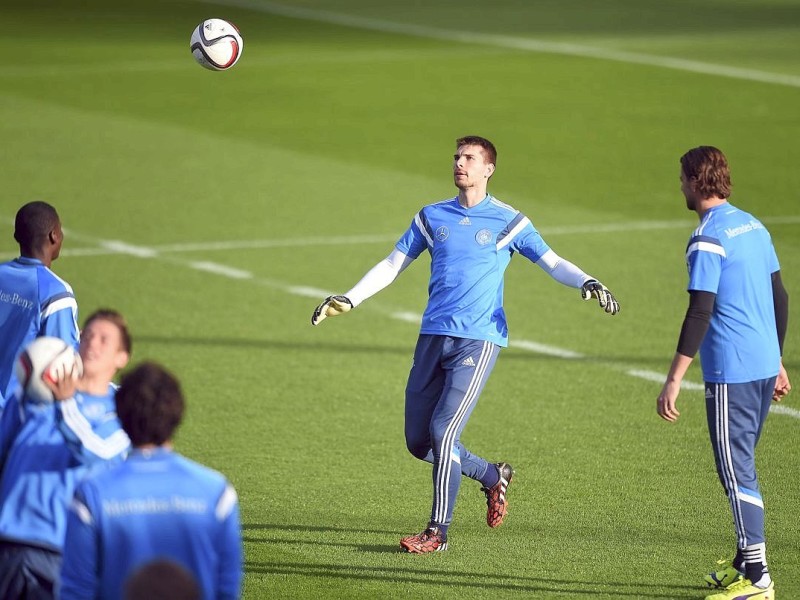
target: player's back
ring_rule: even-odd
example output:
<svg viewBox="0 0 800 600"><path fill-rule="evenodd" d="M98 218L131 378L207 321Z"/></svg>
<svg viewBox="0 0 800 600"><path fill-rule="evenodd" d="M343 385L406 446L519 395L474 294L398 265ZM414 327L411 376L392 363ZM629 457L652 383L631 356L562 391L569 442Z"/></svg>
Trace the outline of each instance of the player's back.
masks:
<svg viewBox="0 0 800 600"><path fill-rule="evenodd" d="M777 372L780 359L775 322L771 275L779 266L769 233L755 217L729 204L725 204L710 210L699 230L701 235L692 239L707 239L720 257L720 269L716 294L714 311L708 333L701 348L704 376L707 381L737 383L756 380L774 376Z"/></svg>
<svg viewBox="0 0 800 600"><path fill-rule="evenodd" d="M77 309L71 287L38 260L25 257L21 257L0 265L0 398L8 398L17 383L14 373L14 364L19 351L29 342L37 337L49 333L43 330L43 323L46 316L60 310L67 309L71 310L70 321L75 322ZM77 343L77 324L74 330L66 341L70 343ZM4 400L0 399L0 409Z"/></svg>
<svg viewBox="0 0 800 600"><path fill-rule="evenodd" d="M99 523L98 528L102 536L101 563L103 567L100 597L120 597L124 582L128 575L143 564L158 558L170 558L187 568L197 579L206 597L217 597L220 589L234 584L220 581L229 553L237 555L240 564L241 550L230 542L233 538L239 545L238 504L235 492L221 474L166 449L156 449L151 451L135 450L122 465L86 482L81 488L86 504Z"/></svg>

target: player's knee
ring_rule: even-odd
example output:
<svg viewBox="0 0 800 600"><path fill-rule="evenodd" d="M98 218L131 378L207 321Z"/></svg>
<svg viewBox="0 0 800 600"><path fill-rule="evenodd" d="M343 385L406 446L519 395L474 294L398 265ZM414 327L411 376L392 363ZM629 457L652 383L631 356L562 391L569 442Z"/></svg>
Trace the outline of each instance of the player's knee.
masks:
<svg viewBox="0 0 800 600"><path fill-rule="evenodd" d="M407 432L406 435L406 445L409 452L415 457L421 460L425 460L431 450L430 442L427 436L424 437L413 435Z"/></svg>

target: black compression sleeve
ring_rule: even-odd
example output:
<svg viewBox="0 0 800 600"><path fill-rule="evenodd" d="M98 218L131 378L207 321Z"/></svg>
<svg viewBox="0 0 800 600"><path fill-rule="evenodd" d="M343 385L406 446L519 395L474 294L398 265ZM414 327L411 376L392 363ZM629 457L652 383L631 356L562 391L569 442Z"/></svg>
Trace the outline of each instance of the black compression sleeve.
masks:
<svg viewBox="0 0 800 600"><path fill-rule="evenodd" d="M685 356L694 357L698 350L708 329L715 301L716 294L710 292L690 290L690 302L683 323L678 343L677 352Z"/></svg>
<svg viewBox="0 0 800 600"><path fill-rule="evenodd" d="M788 293L783 285L779 270L772 274L772 286L776 325L781 355L783 355L783 346L788 324Z"/></svg>

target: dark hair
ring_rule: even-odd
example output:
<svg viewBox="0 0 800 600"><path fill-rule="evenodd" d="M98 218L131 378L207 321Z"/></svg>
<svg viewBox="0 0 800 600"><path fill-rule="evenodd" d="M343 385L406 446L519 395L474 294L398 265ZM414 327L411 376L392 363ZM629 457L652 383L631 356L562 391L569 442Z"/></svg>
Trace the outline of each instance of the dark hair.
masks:
<svg viewBox="0 0 800 600"><path fill-rule="evenodd" d="M116 394L116 404L118 417L133 446L138 447L150 444L161 445L170 440L182 419L185 403L179 382L175 376L159 364L145 361L123 376Z"/></svg>
<svg viewBox="0 0 800 600"><path fill-rule="evenodd" d="M86 328L95 320L106 320L116 325L120 332L123 349L130 355L132 351L132 340L125 318L117 310L101 308L90 314L85 321L83 327Z"/></svg>
<svg viewBox="0 0 800 600"><path fill-rule="evenodd" d="M46 202L40 201L34 201L26 204L20 208L16 214L14 238L25 252L22 253L27 255L30 251L39 248L49 234L59 225L60 220L55 208Z"/></svg>
<svg viewBox="0 0 800 600"><path fill-rule="evenodd" d="M680 160L683 173L686 179L692 186L695 192L703 198L716 197L726 199L730 196L732 187L728 162L722 151L712 146L701 146L690 150L683 155Z"/></svg>
<svg viewBox="0 0 800 600"><path fill-rule="evenodd" d="M481 147L484 151L486 162L496 165L497 157L497 152L495 147L492 142L485 138L478 136L467 136L456 139L456 149L465 145L473 145Z"/></svg>
<svg viewBox="0 0 800 600"><path fill-rule="evenodd" d="M184 567L173 560L163 558L146 563L135 570L129 575L124 584L124 600L200 600L201 596L200 588L195 576Z"/></svg>

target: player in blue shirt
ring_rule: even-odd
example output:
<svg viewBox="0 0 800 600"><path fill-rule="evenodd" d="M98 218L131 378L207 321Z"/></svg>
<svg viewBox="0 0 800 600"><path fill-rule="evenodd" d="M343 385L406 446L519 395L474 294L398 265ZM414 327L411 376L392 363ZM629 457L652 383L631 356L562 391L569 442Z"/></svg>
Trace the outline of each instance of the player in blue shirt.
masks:
<svg viewBox="0 0 800 600"><path fill-rule="evenodd" d="M63 240L63 234L59 217L55 209L45 202L35 201L20 207L16 215L14 236L20 247L20 257L0 265L0 413L17 384L14 367L18 352L36 337L45 336L58 337L77 348L79 336L77 321L77 306L72 287L50 270L51 264L59 255Z"/></svg>
<svg viewBox="0 0 800 600"><path fill-rule="evenodd" d="M132 347L125 320L115 311L101 310L92 314L85 323L80 345L83 373L80 379L68 376L51 386L58 401L51 403L37 403L16 392L11 397L0 421L0 598L45 598L57 596L58 584L68 509L76 484L85 476L123 458L131 444L116 416L112 378L127 362Z"/></svg>
<svg viewBox="0 0 800 600"><path fill-rule="evenodd" d="M684 376L699 348L705 387L707 418L717 471L732 509L737 540L737 550L734 559L719 561L719 568L705 577L706 586L725 590L709 596L706 600L773 600L774 586L767 566L764 527L764 507L755 467L755 449L772 400L780 401L792 388L781 359L788 318L788 295L782 283L778 260L769 234L761 221L728 203L731 187L729 166L725 155L715 147L703 146L692 149L681 158L681 188L688 209L697 212L701 222L689 241L686 252L690 300L669 374L657 400L658 415L672 423L679 417L676 402Z"/></svg>
<svg viewBox="0 0 800 600"><path fill-rule="evenodd" d="M159 364L144 362L124 376L116 397L119 418L134 447L126 461L117 467L84 480L77 489L68 520L62 579L62 600L121 598L127 580L152 561L165 559L177 563L194 576L205 599L233 599L239 597L242 574L242 551L237 494L224 476L173 451L171 439L183 416L184 400L178 381Z"/></svg>
<svg viewBox="0 0 800 600"><path fill-rule="evenodd" d="M407 448L415 457L433 464L433 501L430 521L423 532L400 539L402 548L411 553L425 553L447 549L447 535L462 474L481 483L487 504L487 524L492 528L501 525L508 508L506 493L514 471L507 462L492 464L467 450L459 439L494 365L500 349L508 345L508 332L503 305L504 272L515 252L525 256L561 283L581 290L583 299L597 298L605 312L616 315L620 305L606 287L551 250L526 216L487 193L488 182L495 170L497 152L491 141L475 135L457 139L452 171L458 196L421 208L389 256L370 270L358 284L344 295L327 297L314 311L311 324L318 325L324 318L343 314L386 287L418 256L427 250L431 258L429 294L405 394L405 432Z"/></svg>

